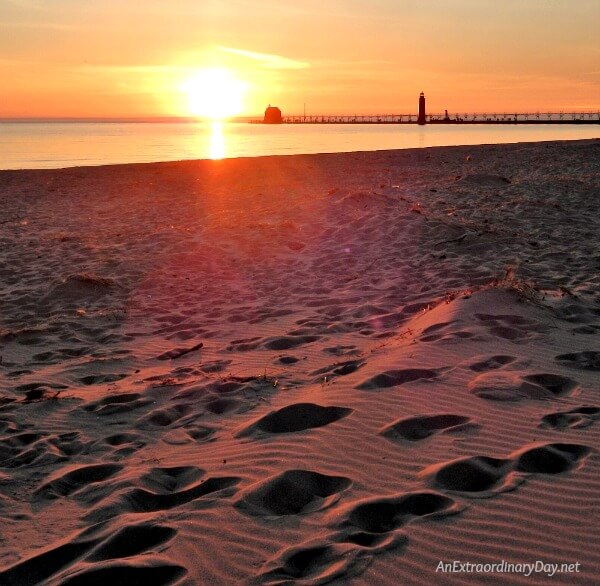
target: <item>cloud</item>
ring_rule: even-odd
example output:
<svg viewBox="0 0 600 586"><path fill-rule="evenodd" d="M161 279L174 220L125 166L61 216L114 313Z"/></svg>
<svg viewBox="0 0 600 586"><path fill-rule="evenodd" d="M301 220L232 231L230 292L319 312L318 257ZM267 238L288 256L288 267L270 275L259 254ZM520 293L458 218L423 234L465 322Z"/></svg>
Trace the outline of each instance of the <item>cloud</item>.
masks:
<svg viewBox="0 0 600 586"><path fill-rule="evenodd" d="M262 67L269 69L305 69L311 67L308 62L296 60L273 54L268 54L221 46L218 50L231 54L237 55L259 62Z"/></svg>

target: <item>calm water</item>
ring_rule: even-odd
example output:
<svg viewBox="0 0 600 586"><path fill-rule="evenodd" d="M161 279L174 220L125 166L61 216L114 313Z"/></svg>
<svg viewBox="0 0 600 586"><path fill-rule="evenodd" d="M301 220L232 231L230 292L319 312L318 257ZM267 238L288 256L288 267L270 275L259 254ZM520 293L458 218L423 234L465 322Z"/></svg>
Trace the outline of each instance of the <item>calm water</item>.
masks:
<svg viewBox="0 0 600 586"><path fill-rule="evenodd" d="M283 125L268 126L240 123L211 124L203 123L118 123L0 122L0 169L49 168L136 162L146 162L206 158L222 158L328 152L339 152L455 145L525 142L593 138L600 137L600 125L524 126L486 125L482 126L352 125Z"/></svg>

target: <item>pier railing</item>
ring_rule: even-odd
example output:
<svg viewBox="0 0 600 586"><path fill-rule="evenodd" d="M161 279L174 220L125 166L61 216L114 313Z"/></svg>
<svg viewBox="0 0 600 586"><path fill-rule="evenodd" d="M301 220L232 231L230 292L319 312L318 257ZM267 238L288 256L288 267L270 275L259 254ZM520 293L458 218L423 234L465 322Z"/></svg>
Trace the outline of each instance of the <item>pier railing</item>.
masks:
<svg viewBox="0 0 600 586"><path fill-rule="evenodd" d="M600 112L588 112L546 112L524 113L461 113L449 115L445 114L426 114L426 123L431 124L595 124L600 123ZM282 117L282 122L286 124L417 124L417 114L371 114L369 115L287 115ZM263 119L253 119L250 123L263 123Z"/></svg>

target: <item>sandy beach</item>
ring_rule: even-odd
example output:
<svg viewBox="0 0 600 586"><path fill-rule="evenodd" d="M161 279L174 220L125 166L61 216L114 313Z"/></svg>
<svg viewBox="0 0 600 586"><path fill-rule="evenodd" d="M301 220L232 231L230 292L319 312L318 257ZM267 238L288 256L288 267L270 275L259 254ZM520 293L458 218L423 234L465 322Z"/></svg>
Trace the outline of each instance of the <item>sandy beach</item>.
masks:
<svg viewBox="0 0 600 586"><path fill-rule="evenodd" d="M101 585L361 584L595 584L600 574L600 140L458 147L0 172L0 585ZM453 562L481 564L480 571L440 571ZM522 571L492 570L501 563L520 565ZM528 575L521 565L541 563Z"/></svg>

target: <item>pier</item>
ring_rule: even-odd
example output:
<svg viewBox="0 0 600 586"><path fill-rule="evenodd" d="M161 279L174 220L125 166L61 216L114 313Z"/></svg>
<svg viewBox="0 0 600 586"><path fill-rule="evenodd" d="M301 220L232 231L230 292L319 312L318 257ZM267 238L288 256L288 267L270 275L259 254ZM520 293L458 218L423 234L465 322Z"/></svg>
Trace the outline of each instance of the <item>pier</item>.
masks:
<svg viewBox="0 0 600 586"><path fill-rule="evenodd" d="M600 112L553 112L543 113L470 113L449 115L443 114L425 114L425 124L600 124ZM358 115L283 115L280 123L287 124L418 124L419 115L415 114L380 114ZM264 119L252 119L250 123L265 123Z"/></svg>
<svg viewBox="0 0 600 586"><path fill-rule="evenodd" d="M278 107L269 105L266 110L263 119L252 119L249 123L270 124L416 124L420 125L433 124L596 124L600 123L600 111L558 112L543 112L539 111L531 113L508 112L480 113L459 113L449 114L447 109L443 114L426 114L425 96L422 91L419 96L418 107L418 113L347 115L315 114L309 115L283 115Z"/></svg>

